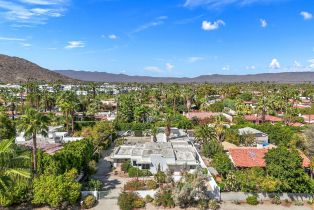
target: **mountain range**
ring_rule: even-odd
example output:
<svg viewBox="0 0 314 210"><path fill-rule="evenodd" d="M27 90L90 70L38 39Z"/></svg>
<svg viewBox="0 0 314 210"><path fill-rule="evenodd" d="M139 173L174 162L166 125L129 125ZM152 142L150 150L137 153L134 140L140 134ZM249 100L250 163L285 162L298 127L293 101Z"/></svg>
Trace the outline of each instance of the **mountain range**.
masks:
<svg viewBox="0 0 314 210"><path fill-rule="evenodd" d="M131 82L146 83L202 83L206 82L211 83L231 83L264 82L287 83L299 83L314 82L314 72L293 72L271 73L254 74L246 75L221 75L217 74L211 75L204 75L192 78L184 77L160 77L138 76L131 76L124 74L115 74L103 72L80 71L67 70L55 71L66 76L76 79L84 81L105 82L126 82L133 83Z"/></svg>
<svg viewBox="0 0 314 210"><path fill-rule="evenodd" d="M0 55L0 82L5 83L13 83L24 82L31 80L50 82L60 81L66 83L73 83L79 81L106 82L117 82L132 83L132 82L145 83L202 83L206 82L211 83L226 83L265 82L288 83L297 83L314 82L314 72L292 72L272 73L268 73L244 75L220 75L216 74L212 75L204 75L192 78L184 77L161 77L139 76L131 76L124 74L115 74L103 72L82 71L66 70L57 70L53 71L40 67L40 66L22 58L8 56L6 55Z"/></svg>

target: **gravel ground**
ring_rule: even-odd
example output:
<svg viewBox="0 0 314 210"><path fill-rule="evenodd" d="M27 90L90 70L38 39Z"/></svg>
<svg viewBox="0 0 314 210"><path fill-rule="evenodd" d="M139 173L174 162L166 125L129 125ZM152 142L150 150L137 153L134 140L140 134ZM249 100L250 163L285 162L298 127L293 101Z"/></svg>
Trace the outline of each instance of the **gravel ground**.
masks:
<svg viewBox="0 0 314 210"><path fill-rule="evenodd" d="M308 205L300 206L296 206L292 205L288 207L282 205L266 204L254 206L249 205L245 204L238 205L234 204L231 202L223 202L221 205L219 210L314 210L314 205L312 208ZM149 204L142 210L161 210L159 209L168 210L181 210L183 209L176 207L177 208L164 209L166 208L156 207L150 204ZM197 208L187 208L183 210L197 210Z"/></svg>

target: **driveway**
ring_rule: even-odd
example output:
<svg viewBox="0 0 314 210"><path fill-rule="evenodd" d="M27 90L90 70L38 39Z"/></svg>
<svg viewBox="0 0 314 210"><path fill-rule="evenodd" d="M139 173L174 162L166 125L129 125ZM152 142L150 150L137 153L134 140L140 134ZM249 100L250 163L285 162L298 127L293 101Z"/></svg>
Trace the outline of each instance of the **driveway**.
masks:
<svg viewBox="0 0 314 210"><path fill-rule="evenodd" d="M116 176L110 173L111 171L111 166L109 162L110 160L110 156L113 151L113 148L110 149L102 152L102 157L99 161L98 164L98 168L97 172L93 176L93 178L101 180L104 184L104 188L103 189L100 193L100 198L99 198L97 206L92 209L96 210L106 210L104 209L113 210L119 210L119 208L117 204L117 200L123 186L127 181L127 179Z"/></svg>

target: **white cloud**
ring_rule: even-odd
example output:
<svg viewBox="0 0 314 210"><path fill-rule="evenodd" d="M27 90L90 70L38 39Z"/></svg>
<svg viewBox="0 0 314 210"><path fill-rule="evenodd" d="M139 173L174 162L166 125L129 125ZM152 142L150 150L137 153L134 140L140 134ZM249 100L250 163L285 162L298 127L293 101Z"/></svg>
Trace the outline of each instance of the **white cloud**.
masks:
<svg viewBox="0 0 314 210"><path fill-rule="evenodd" d="M85 47L85 43L82 41L69 41L67 46L64 48L69 49L79 48L83 48Z"/></svg>
<svg viewBox="0 0 314 210"><path fill-rule="evenodd" d="M10 37L0 37L0 40L5 41L24 41L27 39L22 38Z"/></svg>
<svg viewBox="0 0 314 210"><path fill-rule="evenodd" d="M138 27L132 32L130 33L132 34L141 32L150 28L158 26L163 25L168 18L167 16L160 16L156 18L152 21L148 23L142 25Z"/></svg>
<svg viewBox="0 0 314 210"><path fill-rule="evenodd" d="M29 43L21 43L21 46L26 47L31 47L33 45Z"/></svg>
<svg viewBox="0 0 314 210"><path fill-rule="evenodd" d="M166 63L165 66L166 64L166 68L169 72L170 71L174 68L174 65L170 63Z"/></svg>
<svg viewBox="0 0 314 210"><path fill-rule="evenodd" d="M269 68L272 69L279 69L280 67L280 65L279 61L275 58L274 57L269 65Z"/></svg>
<svg viewBox="0 0 314 210"><path fill-rule="evenodd" d="M305 11L301 11L303 12L300 12L300 14L304 19L305 20L309 20L313 18L313 15L310 13Z"/></svg>
<svg viewBox="0 0 314 210"><path fill-rule="evenodd" d="M162 71L159 67L155 66L147 66L143 68L145 69L143 70L151 72L161 73Z"/></svg>
<svg viewBox="0 0 314 210"><path fill-rule="evenodd" d="M202 29L206 31L212 30L216 30L217 29L221 26L224 26L225 24L225 22L221 20L213 21L215 22L206 21L206 20L202 22Z"/></svg>
<svg viewBox="0 0 314 210"><path fill-rule="evenodd" d="M279 0L185 0L184 6L190 8L202 6L205 7L213 8L217 8L230 5L238 5L242 6L249 5L255 3L267 3L278 2ZM287 0L280 0L282 1L289 1Z"/></svg>
<svg viewBox="0 0 314 210"><path fill-rule="evenodd" d="M230 69L230 65L227 65L221 68L223 69L221 70L225 71L229 71Z"/></svg>
<svg viewBox="0 0 314 210"><path fill-rule="evenodd" d="M113 34L109 34L111 35L108 35L108 38L112 40L116 40L118 38L117 35Z"/></svg>
<svg viewBox="0 0 314 210"><path fill-rule="evenodd" d="M201 57L195 56L194 57L190 57L186 60L188 61L186 62L193 63L204 60L204 57Z"/></svg>
<svg viewBox="0 0 314 210"><path fill-rule="evenodd" d="M314 69L314 59L311 59L307 61L311 64L309 64L309 68Z"/></svg>
<svg viewBox="0 0 314 210"><path fill-rule="evenodd" d="M18 0L10 1L0 0L0 14L6 22L11 22L15 25L21 26L25 26L43 24L47 23L49 18L58 17L62 16L66 9L65 9L68 4L68 0Z"/></svg>
<svg viewBox="0 0 314 210"><path fill-rule="evenodd" d="M246 69L249 70L255 70L256 68L256 66L254 65L250 65L252 66L246 66Z"/></svg>
<svg viewBox="0 0 314 210"><path fill-rule="evenodd" d="M20 0L20 2L33 5L54 5L59 4L65 2L64 0Z"/></svg>
<svg viewBox="0 0 314 210"><path fill-rule="evenodd" d="M260 19L260 23L261 27L266 28L268 24L266 20L264 19Z"/></svg>
<svg viewBox="0 0 314 210"><path fill-rule="evenodd" d="M294 61L294 67L301 67L302 66L298 61Z"/></svg>

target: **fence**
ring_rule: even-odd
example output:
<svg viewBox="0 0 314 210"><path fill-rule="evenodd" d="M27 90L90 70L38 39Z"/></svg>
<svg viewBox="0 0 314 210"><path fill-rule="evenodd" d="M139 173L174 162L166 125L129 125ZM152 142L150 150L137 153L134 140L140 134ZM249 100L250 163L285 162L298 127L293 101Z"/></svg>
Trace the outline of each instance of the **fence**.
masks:
<svg viewBox="0 0 314 210"><path fill-rule="evenodd" d="M213 191L209 191L208 193L210 197L218 200L222 199L220 198L221 196L220 189L216 182L210 173L208 169L201 156L194 145L193 146L195 151L197 155L200 162L200 166L203 168L206 168L208 172L210 175L209 180L209 184L212 190Z"/></svg>
<svg viewBox="0 0 314 210"><path fill-rule="evenodd" d="M297 200L304 201L314 199L314 194L296 193L255 193L237 192L222 192L221 195L221 200L226 201L245 201L248 196L252 195L256 195L259 200L271 200L274 196L278 195L279 196L281 200L289 200L293 201Z"/></svg>

